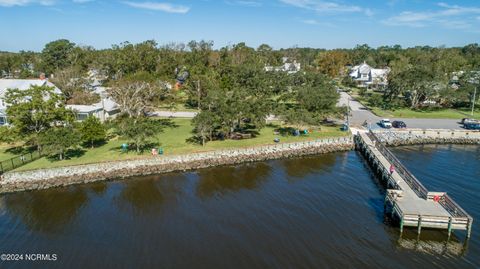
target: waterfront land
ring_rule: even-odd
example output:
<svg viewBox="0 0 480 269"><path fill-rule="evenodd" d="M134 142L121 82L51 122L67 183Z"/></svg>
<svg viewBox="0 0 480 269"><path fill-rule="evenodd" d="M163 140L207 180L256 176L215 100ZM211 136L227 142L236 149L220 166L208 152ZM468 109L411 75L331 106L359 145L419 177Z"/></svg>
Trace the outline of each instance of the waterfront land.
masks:
<svg viewBox="0 0 480 269"><path fill-rule="evenodd" d="M270 144L273 144L275 138L279 138L281 142L295 142L311 140L323 138L344 136L350 133L340 131L339 126L324 126L309 128L312 132L307 135L295 136L288 134L274 134L275 129L287 130L277 122L273 122L260 130L254 138L237 140L212 141L203 146L190 141L192 133L191 119L172 119L172 126L167 128L162 132L157 134L156 138L159 143L154 146L163 148L165 155L181 154L215 150L248 147ZM69 151L69 158L61 161L45 157L25 165L16 169L18 171L46 168L93 163L109 161L130 159L143 158L150 156L150 152L146 150L142 154L138 154L134 151L122 152L121 145L128 141L117 137L110 140L103 145L95 148L77 148ZM5 151L7 148L3 146L0 157L3 156L1 160L13 156Z"/></svg>

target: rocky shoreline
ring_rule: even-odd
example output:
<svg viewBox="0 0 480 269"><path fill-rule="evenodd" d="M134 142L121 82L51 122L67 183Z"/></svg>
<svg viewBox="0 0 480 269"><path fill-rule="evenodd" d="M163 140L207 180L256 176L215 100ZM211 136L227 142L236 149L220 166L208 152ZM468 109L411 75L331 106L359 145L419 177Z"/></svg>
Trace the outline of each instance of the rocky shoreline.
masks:
<svg viewBox="0 0 480 269"><path fill-rule="evenodd" d="M378 131L374 133L380 140L388 146L418 145L427 144L476 144L480 145L480 132L476 132L459 130L411 130L407 131Z"/></svg>
<svg viewBox="0 0 480 269"><path fill-rule="evenodd" d="M119 161L64 167L5 173L0 179L0 193L6 193L31 190L35 190L108 180L119 179L128 177L179 171L183 171L218 166L285 158L297 157L341 151L348 151L354 148L353 137L344 137L294 143L286 143L263 146L188 154L184 155L152 157L143 159Z"/></svg>

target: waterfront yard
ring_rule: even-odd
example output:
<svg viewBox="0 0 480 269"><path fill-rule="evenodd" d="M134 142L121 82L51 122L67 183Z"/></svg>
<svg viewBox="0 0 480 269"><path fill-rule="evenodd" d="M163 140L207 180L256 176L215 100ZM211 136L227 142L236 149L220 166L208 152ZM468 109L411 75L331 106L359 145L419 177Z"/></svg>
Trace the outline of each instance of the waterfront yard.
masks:
<svg viewBox="0 0 480 269"><path fill-rule="evenodd" d="M262 129L256 137L251 139L215 141L209 142L203 147L197 143L187 142L193 135L191 121L190 119L173 119L174 127L169 127L157 135L158 143L163 150L165 155L181 154L238 147L247 147L274 143L273 141L276 137L280 138L281 142L290 142L310 140L322 138L344 136L349 133L340 131L338 126L323 126L320 128L312 128L313 132L307 135L298 136L286 135L274 135L274 129L281 127L274 123L269 125ZM145 157L151 155L148 150L140 155L133 151L125 153L121 151L121 145L127 141L117 137L112 139L105 144L99 147L91 149L81 148L71 152L69 159L61 161L42 158L17 169L17 171L26 170L74 165L117 160L137 158Z"/></svg>

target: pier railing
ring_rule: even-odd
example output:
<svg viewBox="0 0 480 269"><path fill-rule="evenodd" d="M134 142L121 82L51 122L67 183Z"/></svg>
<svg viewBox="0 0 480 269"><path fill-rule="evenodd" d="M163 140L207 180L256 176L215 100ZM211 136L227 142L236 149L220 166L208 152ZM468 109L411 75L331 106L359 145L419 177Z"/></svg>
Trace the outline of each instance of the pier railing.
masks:
<svg viewBox="0 0 480 269"><path fill-rule="evenodd" d="M375 135L372 131L367 134L371 140L376 144L376 148L380 151L389 162L394 165L396 171L405 181L410 187L418 196L422 198L427 199L428 194L428 190L426 188L399 160L395 157L391 151L387 149Z"/></svg>
<svg viewBox="0 0 480 269"><path fill-rule="evenodd" d="M429 199L429 192L423 184L403 165L385 145L381 143L381 142L374 133L370 130L367 134L370 139L376 144L376 148L381 152L390 163L394 165L396 171L405 181L416 194L420 197L425 199ZM467 218L470 222L474 219L462 208L445 192L440 198L439 202L453 217L458 218Z"/></svg>

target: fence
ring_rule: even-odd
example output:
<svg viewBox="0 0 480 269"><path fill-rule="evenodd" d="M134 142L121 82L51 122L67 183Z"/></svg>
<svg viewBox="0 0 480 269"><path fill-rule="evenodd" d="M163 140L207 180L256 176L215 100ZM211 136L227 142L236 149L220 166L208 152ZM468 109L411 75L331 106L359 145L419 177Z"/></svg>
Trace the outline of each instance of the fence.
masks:
<svg viewBox="0 0 480 269"><path fill-rule="evenodd" d="M19 167L38 159L42 157L42 154L38 151L35 151L28 153L17 156L0 162L0 175L4 173L12 170Z"/></svg>

